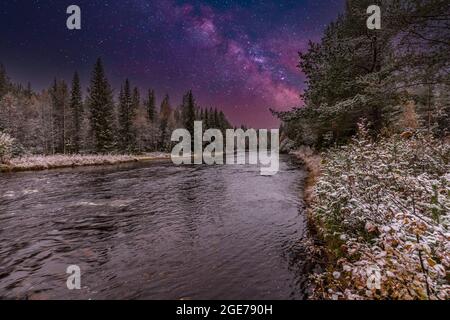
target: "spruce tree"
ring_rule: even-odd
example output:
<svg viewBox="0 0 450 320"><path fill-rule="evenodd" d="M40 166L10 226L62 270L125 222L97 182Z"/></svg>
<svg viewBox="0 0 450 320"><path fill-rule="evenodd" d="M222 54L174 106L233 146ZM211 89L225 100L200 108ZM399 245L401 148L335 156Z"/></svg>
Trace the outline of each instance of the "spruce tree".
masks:
<svg viewBox="0 0 450 320"><path fill-rule="evenodd" d="M132 105L135 112L139 109L140 105L140 95L139 90L136 86L133 91L132 101Z"/></svg>
<svg viewBox="0 0 450 320"><path fill-rule="evenodd" d="M214 110L211 108L210 107L209 114L208 122L209 124L209 128L213 128L212 129L216 128L215 118L214 117Z"/></svg>
<svg viewBox="0 0 450 320"><path fill-rule="evenodd" d="M147 99L145 103L148 119L149 121L153 123L155 121L156 117L155 97L155 93L154 90L149 89L148 91L148 95Z"/></svg>
<svg viewBox="0 0 450 320"><path fill-rule="evenodd" d="M126 79L125 83L121 90L120 94L119 113L119 147L122 152L133 152L135 148L136 144L136 133L134 127L134 119L136 115L137 107L139 104L139 94L136 88L133 92L133 95L131 94L130 83L128 79Z"/></svg>
<svg viewBox="0 0 450 320"><path fill-rule="evenodd" d="M208 130L210 127L209 115L208 110L209 109L205 108L203 120L203 125L205 130Z"/></svg>
<svg viewBox="0 0 450 320"><path fill-rule="evenodd" d="M196 117L195 108L196 110L195 101L195 100L191 89L185 96L185 100L186 105L184 107L184 113L183 111L184 117L183 121L184 123L184 127L190 132L192 137L193 137L194 133L194 124Z"/></svg>
<svg viewBox="0 0 450 320"><path fill-rule="evenodd" d="M213 128L220 129L221 127L221 125L219 119L219 115L217 109L214 109L214 125L215 127Z"/></svg>
<svg viewBox="0 0 450 320"><path fill-rule="evenodd" d="M195 120L197 121L201 119L200 114L200 110L199 108L195 108Z"/></svg>
<svg viewBox="0 0 450 320"><path fill-rule="evenodd" d="M133 91L132 99L131 120L131 132L130 151L135 151L137 146L137 140L138 134L136 126L137 116L141 106L141 102L139 89L136 86Z"/></svg>
<svg viewBox="0 0 450 320"><path fill-rule="evenodd" d="M58 81L55 79L53 85L51 89L52 107L52 153L67 153L68 137L68 132L67 127L69 96L67 84L63 81Z"/></svg>
<svg viewBox="0 0 450 320"><path fill-rule="evenodd" d="M111 87L106 77L101 59L99 58L95 65L91 80L89 91L88 104L90 112L90 122L94 143L94 150L99 153L107 153L113 151L114 145L114 133L113 135L114 116L113 109L114 107Z"/></svg>
<svg viewBox="0 0 450 320"><path fill-rule="evenodd" d="M83 108L80 81L78 74L79 73L75 73L72 82L72 88L71 95L70 106L72 125L72 142L72 151L75 153L79 153L81 149L81 135L83 116Z"/></svg>
<svg viewBox="0 0 450 320"><path fill-rule="evenodd" d="M9 83L5 68L4 68L3 64L0 64L0 99L5 95L8 90L9 84Z"/></svg>
<svg viewBox="0 0 450 320"><path fill-rule="evenodd" d="M230 127L230 125L223 111L220 111L219 114L218 118L219 120L219 129L224 133L226 132L224 131Z"/></svg>
<svg viewBox="0 0 450 320"><path fill-rule="evenodd" d="M160 141L160 149L162 150L166 150L168 137L169 137L169 128L170 120L172 116L172 109L170 105L170 101L169 96L167 93L161 104L160 111L160 134L161 132Z"/></svg>

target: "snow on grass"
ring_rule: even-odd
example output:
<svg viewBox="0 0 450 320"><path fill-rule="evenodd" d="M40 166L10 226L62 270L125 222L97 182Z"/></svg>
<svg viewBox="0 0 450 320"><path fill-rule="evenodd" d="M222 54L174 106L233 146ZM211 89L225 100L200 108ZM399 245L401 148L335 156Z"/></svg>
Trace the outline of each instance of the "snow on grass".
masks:
<svg viewBox="0 0 450 320"><path fill-rule="evenodd" d="M159 159L166 159L170 158L170 155L166 153L155 152L153 153L148 153L141 155L60 155L43 156L35 155L10 159L2 168L3 171L44 170L48 169L68 167L73 167L97 165L109 165L129 162Z"/></svg>
<svg viewBox="0 0 450 320"><path fill-rule="evenodd" d="M359 136L350 144L322 154L322 168L314 188L310 208L312 218L326 244L323 249L331 262L326 271L314 276L315 289L313 298L324 299L448 299L450 295L449 275L450 259L450 233L449 229L450 215L450 147L448 143L419 133L409 138L399 136L373 141L369 139L365 128L361 127Z"/></svg>
<svg viewBox="0 0 450 320"><path fill-rule="evenodd" d="M6 133L0 132L0 163L7 161L11 158L13 143L14 145L14 139Z"/></svg>

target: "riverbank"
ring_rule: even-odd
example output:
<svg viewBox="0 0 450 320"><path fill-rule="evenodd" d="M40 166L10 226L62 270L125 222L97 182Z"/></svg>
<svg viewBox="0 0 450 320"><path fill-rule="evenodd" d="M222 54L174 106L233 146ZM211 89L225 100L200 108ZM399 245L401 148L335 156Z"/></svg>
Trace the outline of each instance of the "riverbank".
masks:
<svg viewBox="0 0 450 320"><path fill-rule="evenodd" d="M296 254L304 252L297 244L305 235L304 220L298 215L302 203L297 196L304 173L290 157L281 155L280 160L280 172L269 179L258 175L258 167L221 165L213 166L178 166L169 161L151 161L101 167L90 167L86 170L56 170L29 172L25 174L0 174L0 232L2 271L0 282L0 298L5 299L17 299L116 300L121 299L150 300L271 300L300 300L305 297L302 283L307 280L307 273L303 273L303 260ZM67 266L78 264L82 271L82 290L67 290L65 273Z"/></svg>
<svg viewBox="0 0 450 320"><path fill-rule="evenodd" d="M363 132L348 145L324 152L319 156L306 148L292 153L304 163L310 175L306 183L305 201L308 207L308 217L311 225L323 244L314 250L322 252L325 270L312 275L313 289L312 299L448 299L450 292L448 277L450 262L449 246L450 238L448 231L450 219L450 170L449 166L450 148L448 142L417 134L411 137L396 136L373 141Z"/></svg>
<svg viewBox="0 0 450 320"><path fill-rule="evenodd" d="M305 181L303 198L305 202L309 207L313 199L313 194L314 188L320 176L321 164L321 156L315 151L308 147L303 147L289 153L293 155L298 159L304 164L308 174Z"/></svg>
<svg viewBox="0 0 450 320"><path fill-rule="evenodd" d="M0 172L36 171L41 170L76 167L92 166L111 165L133 162L170 159L170 153L154 152L140 155L62 155L36 156L36 155L10 159L7 164L0 164Z"/></svg>

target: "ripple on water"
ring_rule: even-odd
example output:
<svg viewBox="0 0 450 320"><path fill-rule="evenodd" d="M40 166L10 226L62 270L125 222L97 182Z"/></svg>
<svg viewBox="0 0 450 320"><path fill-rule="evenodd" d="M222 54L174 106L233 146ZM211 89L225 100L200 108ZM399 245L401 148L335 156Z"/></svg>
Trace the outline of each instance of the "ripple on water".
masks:
<svg viewBox="0 0 450 320"><path fill-rule="evenodd" d="M305 278L298 256L298 244L305 235L305 224L299 194L304 174L290 158L282 157L280 172L273 177L261 177L256 166L175 166L166 162L130 164L110 167L83 168L41 172L8 174L0 186L0 297L13 298L117 299L121 298L152 299L294 299L303 297L301 286ZM66 267L77 263L82 269L82 291L69 291L66 287Z"/></svg>

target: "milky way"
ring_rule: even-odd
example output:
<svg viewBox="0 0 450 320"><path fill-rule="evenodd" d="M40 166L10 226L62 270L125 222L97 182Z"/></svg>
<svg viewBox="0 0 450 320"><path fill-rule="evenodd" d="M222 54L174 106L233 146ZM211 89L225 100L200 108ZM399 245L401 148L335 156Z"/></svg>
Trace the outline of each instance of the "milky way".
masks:
<svg viewBox="0 0 450 320"><path fill-rule="evenodd" d="M75 70L81 73L84 85L88 83L91 68L97 56L103 57L110 80L116 88L127 76L142 90L154 87L160 100L165 93L170 93L172 106L178 106L184 91L192 88L199 104L205 107L217 107L225 112L235 125L244 124L255 127L275 127L279 124L267 109L287 110L301 104L300 94L304 85L304 77L297 68L298 58L297 52L306 48L309 40L317 41L328 23L334 19L343 8L343 0L329 1L306 0L288 1L180 1L170 0L156 1L140 0L92 1L86 0L56 1L19 0L15 1L3 1L0 5L0 60L7 68L13 80L25 82L30 81L35 89L45 88L55 77L69 79ZM80 5L82 12L82 31L70 31L66 29L66 7L71 4Z"/></svg>

